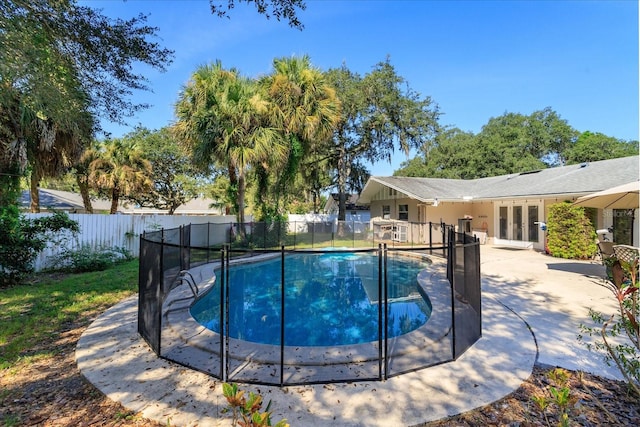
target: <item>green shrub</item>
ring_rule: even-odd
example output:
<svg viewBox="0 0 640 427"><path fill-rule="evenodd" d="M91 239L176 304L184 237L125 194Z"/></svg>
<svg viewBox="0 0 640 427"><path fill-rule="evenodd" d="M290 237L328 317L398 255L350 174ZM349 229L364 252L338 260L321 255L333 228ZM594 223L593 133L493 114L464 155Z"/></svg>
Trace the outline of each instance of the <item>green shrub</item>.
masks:
<svg viewBox="0 0 640 427"><path fill-rule="evenodd" d="M115 264L132 259L131 254L124 248L105 248L107 247L94 248L86 243L77 249L69 250L63 250L60 254L50 257L47 264L47 269L57 271L62 271L78 273L82 272L101 271Z"/></svg>
<svg viewBox="0 0 640 427"><path fill-rule="evenodd" d="M570 203L558 203L550 206L547 224L547 248L551 256L568 259L587 259L591 258L595 255L597 250L596 239L597 236L593 226L585 214L584 208L575 206Z"/></svg>
<svg viewBox="0 0 640 427"><path fill-rule="evenodd" d="M51 242L61 242L79 231L78 223L70 219L66 213L60 212L34 219L28 219L21 215L16 206L0 207L0 287L10 286L20 283L25 275L33 271L33 264L38 254Z"/></svg>

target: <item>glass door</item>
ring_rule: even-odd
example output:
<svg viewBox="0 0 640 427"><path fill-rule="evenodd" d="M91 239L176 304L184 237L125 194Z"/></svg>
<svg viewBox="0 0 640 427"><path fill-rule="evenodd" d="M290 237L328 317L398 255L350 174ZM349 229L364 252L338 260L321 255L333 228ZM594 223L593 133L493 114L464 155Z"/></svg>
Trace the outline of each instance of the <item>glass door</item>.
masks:
<svg viewBox="0 0 640 427"><path fill-rule="evenodd" d="M497 238L507 240L522 242L527 242L540 243L539 227L538 223L543 220L539 217L541 210L539 204L524 204L514 205L506 204L502 206L498 206L497 213L498 219L497 228Z"/></svg>
<svg viewBox="0 0 640 427"><path fill-rule="evenodd" d="M539 223L545 219L540 215L544 215L543 200L527 201L510 200L500 202L494 209L494 218L496 230L495 237L499 243L516 247L529 248L544 249L544 235L540 230Z"/></svg>
<svg viewBox="0 0 640 427"><path fill-rule="evenodd" d="M508 206L499 206L499 239L509 239L508 232L509 217L508 216Z"/></svg>
<svg viewBox="0 0 640 427"><path fill-rule="evenodd" d="M527 207L528 216L527 214L528 220L527 224L528 228L528 240L532 242L539 242L539 226L537 223L540 221L538 217L538 205L531 205Z"/></svg>
<svg viewBox="0 0 640 427"><path fill-rule="evenodd" d="M513 217L512 224L513 229L512 236L512 240L523 241L523 229L524 225L523 218L523 206L512 206L512 219Z"/></svg>

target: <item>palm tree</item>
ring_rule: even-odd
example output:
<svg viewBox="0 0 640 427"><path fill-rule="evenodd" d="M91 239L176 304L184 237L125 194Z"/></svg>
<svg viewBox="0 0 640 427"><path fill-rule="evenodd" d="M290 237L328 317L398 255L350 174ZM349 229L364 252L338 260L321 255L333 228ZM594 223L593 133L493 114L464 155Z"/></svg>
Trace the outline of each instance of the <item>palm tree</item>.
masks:
<svg viewBox="0 0 640 427"><path fill-rule="evenodd" d="M279 195L286 194L287 187L294 179L300 168L301 162L305 159L314 159L306 165L305 169L312 169L319 166L318 157L326 141L330 139L341 118L341 105L333 88L328 83L320 70L311 66L309 56L285 58L275 59L273 63L274 72L260 80L260 85L269 101L269 117L274 127L281 129L288 144L287 161L278 178L275 190L277 199ZM308 178L319 174L307 173ZM306 184L313 188L315 183L309 182Z"/></svg>
<svg viewBox="0 0 640 427"><path fill-rule="evenodd" d="M115 139L104 142L97 156L89 165L89 181L91 186L103 194L109 195L111 199L110 214L116 214L119 202L122 197L135 192L146 191L151 187L152 183L149 177L152 172L150 162L144 158L142 151L134 145L124 143L122 139Z"/></svg>
<svg viewBox="0 0 640 427"><path fill-rule="evenodd" d="M237 184L238 223L244 223L245 198L247 174L252 167L283 159L285 152L285 146L282 142L281 133L271 127L266 126L265 115L267 111L267 104L258 91L255 83L248 79L241 77L236 69L225 70L219 61L214 64L198 68L187 85L183 88L176 106L178 121L175 126L176 134L191 152L195 162L204 166L215 162L228 168L231 185Z"/></svg>
<svg viewBox="0 0 640 427"><path fill-rule="evenodd" d="M55 123L50 120L43 120L38 117L34 123L37 134L34 141L27 144L27 155L31 168L30 186L31 200L31 212L40 212L38 188L43 178L56 178L68 171L79 161L92 133L92 120L88 114L86 121L80 120L75 123Z"/></svg>
<svg viewBox="0 0 640 427"><path fill-rule="evenodd" d="M55 178L68 171L79 159L94 131L95 117L88 109L87 97L80 89L70 89L61 82L49 98L42 100L25 93L7 82L3 82L0 106L0 166L4 170L12 170L21 175L30 168L31 212L40 211L38 192L38 187L42 178ZM67 96L64 111L53 111L47 108L63 95Z"/></svg>

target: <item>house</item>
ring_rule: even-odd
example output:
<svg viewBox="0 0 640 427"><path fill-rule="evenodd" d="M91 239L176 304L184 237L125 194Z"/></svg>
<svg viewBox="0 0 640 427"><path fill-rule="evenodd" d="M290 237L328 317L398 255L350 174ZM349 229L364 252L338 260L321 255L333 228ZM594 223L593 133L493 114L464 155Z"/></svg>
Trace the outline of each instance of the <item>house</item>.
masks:
<svg viewBox="0 0 640 427"><path fill-rule="evenodd" d="M475 234L483 242L501 245L544 250L544 226L550 205L562 201L575 201L578 197L639 179L639 156L627 157L470 180L402 177L370 177L361 194L358 203L369 204L373 223L387 223L394 231L401 230L394 235L396 240L402 241L407 232L412 232L412 228L429 223L440 223L455 224L458 228ZM638 219L627 212L607 211L592 209L590 214L597 230L610 227L620 230L633 221L634 238L628 235L625 243L638 244ZM426 232L419 230L421 238L426 244ZM622 240L624 233L620 232L614 239Z"/></svg>
<svg viewBox="0 0 640 427"><path fill-rule="evenodd" d="M63 211L71 214L80 213L87 213L82 198L81 194L66 191L38 188L40 210L43 212L50 211ZM110 211L111 201L102 199L100 200L92 200L92 206L94 213L107 213ZM26 211L30 210L31 200L31 195L29 190L23 190L19 202L20 209Z"/></svg>
<svg viewBox="0 0 640 427"><path fill-rule="evenodd" d="M87 213L85 209L81 195L76 193L66 191L46 189L39 188L39 194L41 211L63 211L69 213ZM208 198L200 197L189 201L176 209L174 215L222 215L222 209L218 207L212 207L214 200ZM167 210L139 207L129 203L121 201L118 208L118 213L139 215L144 214L167 214ZM94 213L110 213L111 201L103 199L92 199L92 206ZM31 199L29 190L24 190L19 201L21 210L28 211L30 208Z"/></svg>
<svg viewBox="0 0 640 427"><path fill-rule="evenodd" d="M181 205L175 210L174 215L224 215L223 208L218 205L213 199L202 197L197 197L199 198L192 199ZM121 204L118 210L120 213L139 215L144 214L156 214L163 215L168 213L168 211L154 208L135 206L129 203Z"/></svg>
<svg viewBox="0 0 640 427"><path fill-rule="evenodd" d="M358 203L359 195L357 194L345 194L346 198L345 203L346 212L356 215L369 212L369 206L365 204ZM324 212L331 215L339 213L339 193L331 193L328 198L323 209Z"/></svg>

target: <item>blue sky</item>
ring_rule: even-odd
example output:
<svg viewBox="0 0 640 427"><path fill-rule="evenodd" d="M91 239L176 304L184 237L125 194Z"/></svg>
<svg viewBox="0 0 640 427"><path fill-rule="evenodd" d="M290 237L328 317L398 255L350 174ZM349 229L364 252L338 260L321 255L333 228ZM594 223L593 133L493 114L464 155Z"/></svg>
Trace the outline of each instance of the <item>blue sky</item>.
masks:
<svg viewBox="0 0 640 427"><path fill-rule="evenodd" d="M229 20L211 15L208 0L188 1L112 0L80 2L102 10L107 16L129 18L141 13L150 14L148 24L159 27L160 44L175 51L174 61L165 73L139 67L147 77L154 93L136 92L133 101L151 103L153 107L129 119L130 127L102 124L115 137L122 136L138 123L155 130L174 121L173 106L182 87L199 65L221 60L224 67L235 67L248 77L257 77L270 72L274 58L308 54L314 66L324 70L344 64L351 70L364 75L388 55L398 74L405 78L411 88L437 103L442 114L441 123L477 133L490 118L509 112L528 114L549 106L577 130L599 132L625 140L638 139L639 130L638 67L638 1L352 1L308 0L307 9L298 15L306 28L302 31L290 28L287 23L266 19L251 6L237 4ZM371 167L372 175L390 175L406 157L397 152L391 164L381 163Z"/></svg>

